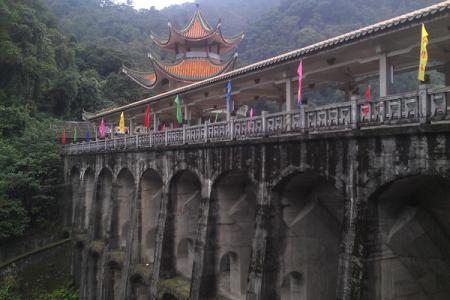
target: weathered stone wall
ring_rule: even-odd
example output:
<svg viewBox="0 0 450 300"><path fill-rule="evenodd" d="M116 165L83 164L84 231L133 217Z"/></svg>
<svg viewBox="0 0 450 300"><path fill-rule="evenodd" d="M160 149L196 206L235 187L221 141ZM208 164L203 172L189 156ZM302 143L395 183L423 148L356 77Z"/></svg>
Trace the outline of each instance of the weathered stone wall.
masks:
<svg viewBox="0 0 450 300"><path fill-rule="evenodd" d="M434 299L442 299L450 293L448 285L450 256L450 201L450 127L446 125L424 125L419 127L408 127L360 130L303 136L162 148L143 151L66 157L66 177L68 182L80 182L79 193L74 193L74 217L79 239L74 254L74 273L79 279L81 299L211 299L220 297L231 299L402 299L420 299L424 295L433 295Z"/></svg>

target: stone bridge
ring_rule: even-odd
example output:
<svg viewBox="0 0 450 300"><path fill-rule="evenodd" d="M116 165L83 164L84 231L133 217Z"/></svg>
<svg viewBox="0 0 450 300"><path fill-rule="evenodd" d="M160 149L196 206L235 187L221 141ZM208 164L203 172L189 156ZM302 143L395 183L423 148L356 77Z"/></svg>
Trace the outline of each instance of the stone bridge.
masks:
<svg viewBox="0 0 450 300"><path fill-rule="evenodd" d="M119 107L87 116L90 128L98 128L100 123L107 123L113 135L65 147L65 179L71 188L66 195L73 208L71 218L74 228L73 274L82 299L243 300L327 300L331 299L398 300L448 300L450 292L450 0L382 22L198 82ZM239 109L247 105L267 105L251 118L233 116L228 108L225 122L205 122L215 111L224 109L226 103ZM423 22L429 32L427 84L416 82L420 49L420 33ZM184 114L183 127L158 131L160 125L176 118L173 100L177 95L181 100ZM294 108L294 90L302 87L310 103ZM129 134L115 135L113 129L121 115L125 115ZM358 87L373 84L373 98L361 99ZM141 125L146 107L151 106L153 129ZM305 71L300 85L296 70L301 59ZM232 82L232 104L225 88L227 82ZM334 95L336 99L324 99L324 95Z"/></svg>
<svg viewBox="0 0 450 300"><path fill-rule="evenodd" d="M78 233L74 258L74 274L81 288L81 299L396 299L446 299L450 293L450 201L450 102L450 88L433 89L422 85L417 92L371 100L369 113L364 113L358 100L328 106L226 122L194 126L135 136L68 146L65 161L74 209L73 220Z"/></svg>

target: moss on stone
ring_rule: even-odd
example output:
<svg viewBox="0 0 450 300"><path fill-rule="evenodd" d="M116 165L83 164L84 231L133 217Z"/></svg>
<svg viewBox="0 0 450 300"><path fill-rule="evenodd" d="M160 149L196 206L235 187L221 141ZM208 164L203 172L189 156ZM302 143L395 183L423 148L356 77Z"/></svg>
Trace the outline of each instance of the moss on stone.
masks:
<svg viewBox="0 0 450 300"><path fill-rule="evenodd" d="M126 254L122 251L118 251L120 250L116 251L111 251L107 252L107 255L110 261L113 261L120 265L122 265L124 261L125 255Z"/></svg>
<svg viewBox="0 0 450 300"><path fill-rule="evenodd" d="M102 253L104 249L105 245L103 241L99 241L98 240L90 242L89 247L91 250L92 251L98 253Z"/></svg>
<svg viewBox="0 0 450 300"><path fill-rule="evenodd" d="M160 298L166 292L168 292L181 299L187 299L189 298L190 290L190 281L182 277L178 276L173 278L160 280L159 285L159 290L160 290L159 294Z"/></svg>

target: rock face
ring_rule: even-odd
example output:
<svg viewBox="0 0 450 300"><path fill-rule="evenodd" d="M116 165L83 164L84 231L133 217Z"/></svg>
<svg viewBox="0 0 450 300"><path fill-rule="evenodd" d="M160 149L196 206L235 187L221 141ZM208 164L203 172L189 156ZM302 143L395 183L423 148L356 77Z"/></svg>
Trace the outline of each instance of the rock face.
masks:
<svg viewBox="0 0 450 300"><path fill-rule="evenodd" d="M73 273L80 286L81 299L335 299L448 299L450 286L450 125L422 125L417 127L359 130L338 133L168 147L125 152L73 155L65 157L66 181L72 183L73 222L79 238L75 245L73 260Z"/></svg>

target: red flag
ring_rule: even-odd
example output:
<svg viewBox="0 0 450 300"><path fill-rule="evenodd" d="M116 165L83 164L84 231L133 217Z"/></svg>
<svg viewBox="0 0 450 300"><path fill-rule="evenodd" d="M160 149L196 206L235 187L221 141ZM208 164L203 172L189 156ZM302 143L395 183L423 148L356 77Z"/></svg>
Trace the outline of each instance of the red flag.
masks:
<svg viewBox="0 0 450 300"><path fill-rule="evenodd" d="M365 99L368 100L371 98L371 88L370 84L369 84L366 90L365 95Z"/></svg>
<svg viewBox="0 0 450 300"><path fill-rule="evenodd" d="M61 140L61 142L64 146L66 143L66 135L65 128L62 129Z"/></svg>
<svg viewBox="0 0 450 300"><path fill-rule="evenodd" d="M144 125L146 129L147 127L147 130L150 126L150 106L148 103L146 110L144 120Z"/></svg>
<svg viewBox="0 0 450 300"><path fill-rule="evenodd" d="M297 72L298 74L298 94L297 102L300 106L301 105L302 87L303 69L303 60L301 60L299 64Z"/></svg>
<svg viewBox="0 0 450 300"><path fill-rule="evenodd" d="M366 90L365 94L366 104L365 103L362 107L362 111L364 115L367 115L369 112L369 106L368 102L370 101L371 97L371 88L370 84L369 84Z"/></svg>

